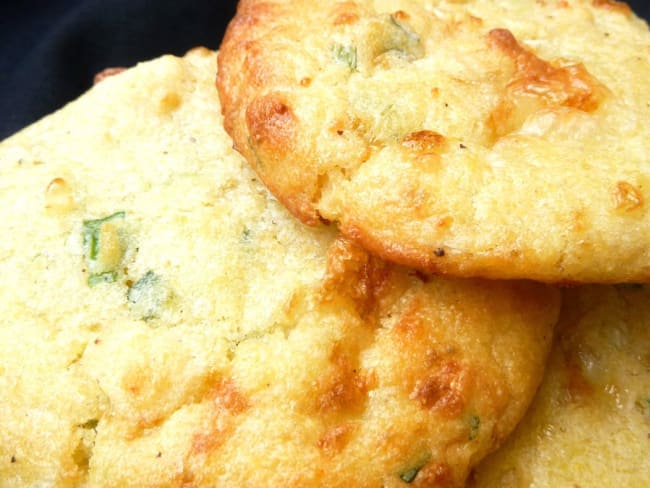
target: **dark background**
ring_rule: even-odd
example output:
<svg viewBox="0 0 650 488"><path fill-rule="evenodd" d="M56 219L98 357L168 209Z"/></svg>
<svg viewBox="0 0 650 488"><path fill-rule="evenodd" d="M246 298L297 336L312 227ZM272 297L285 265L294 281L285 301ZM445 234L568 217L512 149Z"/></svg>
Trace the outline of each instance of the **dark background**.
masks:
<svg viewBox="0 0 650 488"><path fill-rule="evenodd" d="M191 48L200 45L214 49L218 48L226 26L235 11L236 0L17 0L0 2L0 140L58 108L77 97L91 86L94 75L106 67L127 66L168 53L181 55ZM639 0L627 3L641 16L650 19L650 2Z"/></svg>

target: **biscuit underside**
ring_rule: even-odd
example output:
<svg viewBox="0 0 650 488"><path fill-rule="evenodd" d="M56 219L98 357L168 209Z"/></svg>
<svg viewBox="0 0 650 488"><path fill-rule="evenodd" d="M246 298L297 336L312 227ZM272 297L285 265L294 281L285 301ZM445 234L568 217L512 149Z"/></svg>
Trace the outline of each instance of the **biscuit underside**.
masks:
<svg viewBox="0 0 650 488"><path fill-rule="evenodd" d="M554 2L475 0L464 2L340 2L315 6L310 2L242 2L223 42L218 81L227 131L272 192L304 223L336 222L345 235L384 258L428 272L495 278L526 278L549 282L592 282L607 283L645 281L650 275L649 232L647 203L650 100L650 34L646 25L622 3L607 1Z"/></svg>

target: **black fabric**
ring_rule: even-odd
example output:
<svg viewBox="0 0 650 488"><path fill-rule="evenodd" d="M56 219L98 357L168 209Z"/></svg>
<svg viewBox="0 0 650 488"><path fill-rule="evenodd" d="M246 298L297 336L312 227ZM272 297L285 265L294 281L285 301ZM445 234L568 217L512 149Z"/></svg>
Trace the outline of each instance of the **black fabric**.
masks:
<svg viewBox="0 0 650 488"><path fill-rule="evenodd" d="M91 86L94 75L106 67L131 66L139 61L154 58L166 53L182 54L191 48L200 45L215 49L219 46L225 27L235 13L236 0L20 0L0 2L0 140L62 106L77 97ZM629 2L633 9L646 19L650 18L650 5L644 0Z"/></svg>
<svg viewBox="0 0 650 488"><path fill-rule="evenodd" d="M235 13L236 1L206 0L21 0L0 3L0 140L78 97L91 86L95 74L108 67L131 66L140 61L154 58L166 53L181 55L193 47L201 45L214 49L218 48L227 24Z"/></svg>

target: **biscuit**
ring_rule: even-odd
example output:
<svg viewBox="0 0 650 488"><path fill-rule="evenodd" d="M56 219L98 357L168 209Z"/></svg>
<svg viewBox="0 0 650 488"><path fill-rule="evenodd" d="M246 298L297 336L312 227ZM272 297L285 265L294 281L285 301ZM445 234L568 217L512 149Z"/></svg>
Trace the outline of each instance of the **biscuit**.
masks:
<svg viewBox="0 0 650 488"><path fill-rule="evenodd" d="M594 287L572 290L565 295L558 331L559 335L552 351L547 371L539 392L524 420L506 444L478 467L471 487L505 487L612 486L640 487L650 485L650 460L647 453L650 433L650 291L648 287Z"/></svg>
<svg viewBox="0 0 650 488"><path fill-rule="evenodd" d="M428 272L504 279L525 278L548 282L636 282L650 279L650 228L648 216L650 129L650 32L624 3L609 0L535 1L488 0L371 2L366 0L337 2L242 0L222 44L218 84L228 133L271 191L304 223L335 222L346 236L384 258Z"/></svg>
<svg viewBox="0 0 650 488"><path fill-rule="evenodd" d="M479 459L498 446L523 415L540 380L561 298L555 289L530 282L495 283L429 277L379 260L326 227L306 228L272 197L233 146L223 129L214 77L217 54L200 48L181 58L165 56L102 80L80 99L0 144L0 211L5 236L0 242L0 310L0 478L2 486L367 486L445 483L459 486Z"/></svg>

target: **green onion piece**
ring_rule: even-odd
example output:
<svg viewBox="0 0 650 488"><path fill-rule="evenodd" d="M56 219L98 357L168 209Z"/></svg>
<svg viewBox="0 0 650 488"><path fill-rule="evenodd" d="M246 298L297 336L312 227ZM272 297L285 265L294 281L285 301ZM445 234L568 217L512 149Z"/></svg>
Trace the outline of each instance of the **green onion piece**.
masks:
<svg viewBox="0 0 650 488"><path fill-rule="evenodd" d="M96 429L96 428L98 424L98 419L93 418L88 420L79 426L85 429Z"/></svg>
<svg viewBox="0 0 650 488"><path fill-rule="evenodd" d="M86 253L89 260L96 260L99 253L99 240L101 225L107 222L119 219L124 219L126 214L123 210L103 218L90 220L84 220L82 232L83 238L83 242Z"/></svg>
<svg viewBox="0 0 650 488"><path fill-rule="evenodd" d="M384 25L381 41L382 52L395 51L416 59L421 58L424 54L424 49L420 42L420 38L418 34L390 14L387 21Z"/></svg>
<svg viewBox="0 0 650 488"><path fill-rule="evenodd" d="M405 34L409 38L413 41L418 42L421 40L418 34L412 31L405 26L401 23L391 14L389 17L391 23Z"/></svg>
<svg viewBox="0 0 650 488"><path fill-rule="evenodd" d="M132 305L135 311L140 314L142 320L148 321L159 316L161 306L170 299L170 292L163 284L159 276L150 270L144 275L131 287L127 293L127 299Z"/></svg>
<svg viewBox="0 0 650 488"><path fill-rule="evenodd" d="M338 44L334 47L334 55L336 59L339 63L347 65L351 69L349 70L355 71L357 68L357 50L355 46L346 46Z"/></svg>
<svg viewBox="0 0 650 488"><path fill-rule="evenodd" d="M409 468L399 474L399 478L404 482L409 484L413 482L423 467L429 462L431 458L431 453L420 456L418 461Z"/></svg>
<svg viewBox="0 0 650 488"><path fill-rule="evenodd" d="M410 484L414 481L421 468L422 467L414 467L407 470L400 474L400 479L406 483Z"/></svg>
<svg viewBox="0 0 650 488"><path fill-rule="evenodd" d="M241 235L241 241L246 242L250 242L251 240L251 236L252 232L250 228L245 227Z"/></svg>
<svg viewBox="0 0 650 488"><path fill-rule="evenodd" d="M114 283L117 279L117 273L114 271L108 271L103 273L93 274L88 277L87 283L91 288L101 283Z"/></svg>
<svg viewBox="0 0 650 488"><path fill-rule="evenodd" d="M474 416L470 417L469 421L470 431L469 436L469 440L474 440L478 435L480 424L480 419L479 417L474 415Z"/></svg>
<svg viewBox="0 0 650 488"><path fill-rule="evenodd" d="M645 416L646 417L650 418L650 397L646 398L641 398L637 399L635 403L641 414Z"/></svg>

